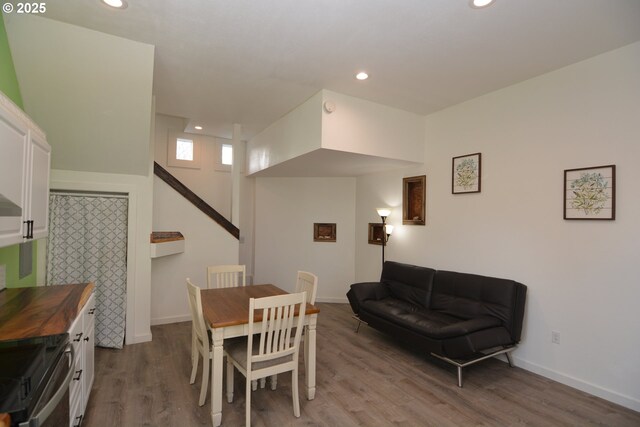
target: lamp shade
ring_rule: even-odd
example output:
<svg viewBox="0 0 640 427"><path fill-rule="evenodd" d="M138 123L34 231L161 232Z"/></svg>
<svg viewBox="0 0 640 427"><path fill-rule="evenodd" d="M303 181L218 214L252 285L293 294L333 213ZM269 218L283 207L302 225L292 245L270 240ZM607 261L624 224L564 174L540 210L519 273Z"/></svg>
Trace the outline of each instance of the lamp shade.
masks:
<svg viewBox="0 0 640 427"><path fill-rule="evenodd" d="M377 208L377 212L380 217L384 217L385 218L389 216L391 212L392 211L388 208Z"/></svg>
<svg viewBox="0 0 640 427"><path fill-rule="evenodd" d="M393 231L394 227L393 225L385 225L385 231L387 235L391 235Z"/></svg>

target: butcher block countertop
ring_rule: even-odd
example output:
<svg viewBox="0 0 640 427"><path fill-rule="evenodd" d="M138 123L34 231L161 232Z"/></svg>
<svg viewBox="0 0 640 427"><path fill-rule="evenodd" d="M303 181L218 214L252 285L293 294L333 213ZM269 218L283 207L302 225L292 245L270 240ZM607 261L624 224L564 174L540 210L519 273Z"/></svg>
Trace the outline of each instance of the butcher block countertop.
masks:
<svg viewBox="0 0 640 427"><path fill-rule="evenodd" d="M58 334L67 332L72 323L88 300L94 288L93 283L82 284L60 285L42 287L13 288L0 291L0 341Z"/></svg>

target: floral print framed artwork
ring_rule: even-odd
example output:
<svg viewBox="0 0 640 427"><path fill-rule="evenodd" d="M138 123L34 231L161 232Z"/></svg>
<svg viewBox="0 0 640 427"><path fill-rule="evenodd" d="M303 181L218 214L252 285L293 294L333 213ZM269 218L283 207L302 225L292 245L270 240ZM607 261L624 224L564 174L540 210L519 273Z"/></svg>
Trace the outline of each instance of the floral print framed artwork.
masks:
<svg viewBox="0 0 640 427"><path fill-rule="evenodd" d="M615 175L616 169L615 165L602 166L564 170L564 220L615 220Z"/></svg>
<svg viewBox="0 0 640 427"><path fill-rule="evenodd" d="M454 157L452 163L452 194L475 193L479 193L481 190L481 153L476 153L462 156Z"/></svg>

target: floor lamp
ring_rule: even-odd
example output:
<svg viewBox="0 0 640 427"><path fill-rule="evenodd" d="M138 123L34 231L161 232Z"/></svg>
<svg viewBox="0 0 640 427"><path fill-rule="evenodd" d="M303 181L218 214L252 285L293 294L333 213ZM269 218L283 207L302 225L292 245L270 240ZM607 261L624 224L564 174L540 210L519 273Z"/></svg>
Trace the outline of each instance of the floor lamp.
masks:
<svg viewBox="0 0 640 427"><path fill-rule="evenodd" d="M392 233L393 229L393 225L387 225L386 222L387 217L391 214L391 210L387 208L377 208L376 210L382 221L382 264L384 267L385 255L385 247Z"/></svg>

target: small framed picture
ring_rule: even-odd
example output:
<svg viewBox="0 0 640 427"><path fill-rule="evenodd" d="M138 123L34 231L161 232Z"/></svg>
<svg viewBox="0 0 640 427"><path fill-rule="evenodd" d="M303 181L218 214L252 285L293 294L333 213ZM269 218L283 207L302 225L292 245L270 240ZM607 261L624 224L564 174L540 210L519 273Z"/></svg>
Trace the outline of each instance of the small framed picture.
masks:
<svg viewBox="0 0 640 427"><path fill-rule="evenodd" d="M383 229L383 223L368 223L368 244L381 245L383 244L383 238L384 234Z"/></svg>
<svg viewBox="0 0 640 427"><path fill-rule="evenodd" d="M481 152L457 157L452 158L452 194L477 193L481 192Z"/></svg>
<svg viewBox="0 0 640 427"><path fill-rule="evenodd" d="M602 166L564 170L564 220L615 220L615 165Z"/></svg>
<svg viewBox="0 0 640 427"><path fill-rule="evenodd" d="M314 242L336 242L336 223L314 223L314 237L313 235Z"/></svg>

